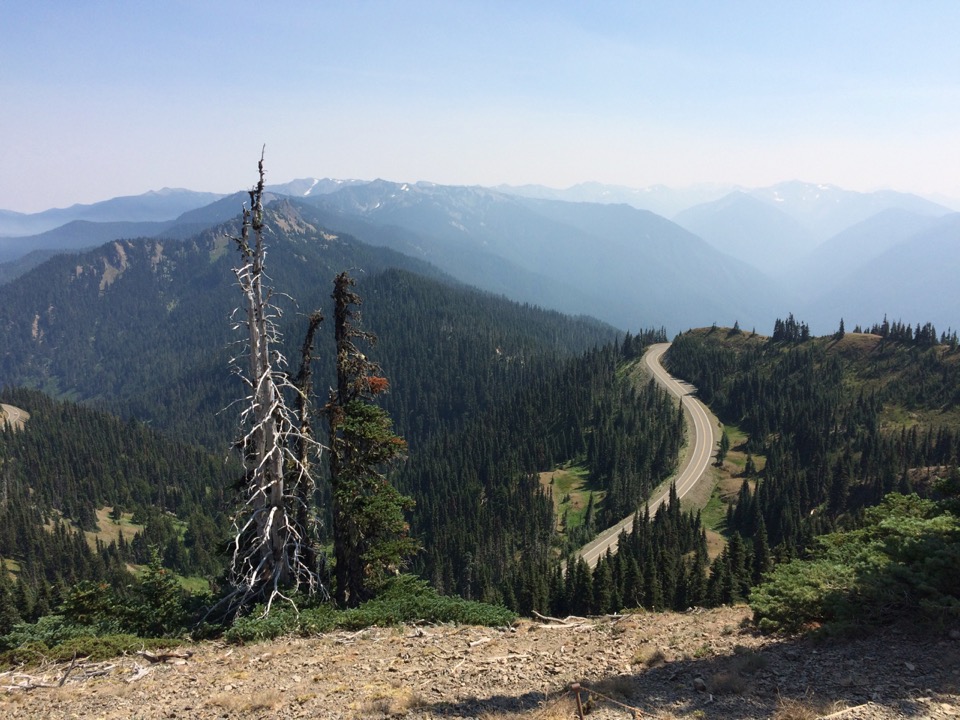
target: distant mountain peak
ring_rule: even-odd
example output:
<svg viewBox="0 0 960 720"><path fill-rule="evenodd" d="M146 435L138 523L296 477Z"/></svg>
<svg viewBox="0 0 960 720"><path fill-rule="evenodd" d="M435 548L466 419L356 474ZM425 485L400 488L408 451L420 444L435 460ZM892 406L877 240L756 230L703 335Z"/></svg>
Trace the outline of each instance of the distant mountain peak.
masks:
<svg viewBox="0 0 960 720"><path fill-rule="evenodd" d="M364 184L368 181L362 180L306 177L295 179L285 183L266 186L266 190L275 194L296 197L311 197L336 192L345 186Z"/></svg>

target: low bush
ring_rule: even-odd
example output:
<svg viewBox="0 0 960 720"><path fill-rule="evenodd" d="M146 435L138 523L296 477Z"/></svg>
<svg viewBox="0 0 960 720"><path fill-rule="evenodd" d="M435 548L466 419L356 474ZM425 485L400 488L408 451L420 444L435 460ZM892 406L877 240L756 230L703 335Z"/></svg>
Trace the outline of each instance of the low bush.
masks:
<svg viewBox="0 0 960 720"><path fill-rule="evenodd" d="M0 667L9 667L21 665L37 665L48 662L64 662L78 657L93 661L105 660L126 653L134 653L141 650L169 647L172 642L168 639L143 638L127 634L96 635L93 628L72 628L71 633L58 640L50 638L49 643L42 640L32 639L0 652Z"/></svg>
<svg viewBox="0 0 960 720"><path fill-rule="evenodd" d="M381 595L355 609L344 611L337 624L346 629L357 629L374 625L386 626L415 621L493 626L503 626L511 624L516 618L515 613L503 607L467 600L454 596L440 596L428 583L412 576L401 576L391 580Z"/></svg>
<svg viewBox="0 0 960 720"><path fill-rule="evenodd" d="M940 622L960 617L960 520L943 505L911 495L890 494L879 507L868 510L862 528L821 536L811 559L794 561L777 567L750 596L755 620L762 631L792 631L823 623L841 626L884 623L906 616Z"/></svg>
<svg viewBox="0 0 960 720"><path fill-rule="evenodd" d="M293 634L309 636L339 628L353 630L374 626L391 626L406 622L449 623L494 626L510 625L517 618L513 612L502 607L437 594L426 582L412 576L405 575L391 579L378 597L355 608L341 611L328 604L304 607L299 613L291 606L274 606L269 615L263 616L263 606L255 608L249 615L237 619L224 633L224 638L230 642L239 643L257 642Z"/></svg>
<svg viewBox="0 0 960 720"><path fill-rule="evenodd" d="M233 623L224 633L224 638L229 642L240 644L270 640L280 636L300 633L300 617L294 608L287 605L279 605L273 607L268 615L263 614L264 606L257 606L247 615L236 618Z"/></svg>
<svg viewBox="0 0 960 720"><path fill-rule="evenodd" d="M16 623L10 633L0 637L0 651L8 651L22 646L33 645L47 647L54 647L73 638L96 635L98 631L96 627L71 623L61 615L50 615L39 618L35 623Z"/></svg>

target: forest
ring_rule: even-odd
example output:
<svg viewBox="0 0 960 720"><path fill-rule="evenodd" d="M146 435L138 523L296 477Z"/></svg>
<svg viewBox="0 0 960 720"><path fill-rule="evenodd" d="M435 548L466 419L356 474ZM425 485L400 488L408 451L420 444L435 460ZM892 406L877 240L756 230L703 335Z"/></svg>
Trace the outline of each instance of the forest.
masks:
<svg viewBox="0 0 960 720"><path fill-rule="evenodd" d="M723 522L709 526L698 508L685 506L674 495L651 517L644 500L675 470L684 440L684 418L675 400L634 371L649 344L668 341L663 328L625 334L589 318L572 318L469 289L423 263L310 223L286 202L264 211L278 354L293 368L311 312L327 319L317 327L309 389L316 416L311 425L334 454L316 463L316 481L308 503L318 526L316 572L333 596L343 585L333 562L343 466L327 462L342 448L333 388L344 388L343 334L335 336L334 276L351 267L353 377L368 411L342 403L375 423L378 441L395 442L398 452L375 455L367 491L389 482L403 519L393 524L403 543L402 562L384 563L390 575L403 570L428 583L430 592L526 613L603 614L631 608L682 609L772 597L767 584L783 567L818 556L820 538L865 529L890 502L893 492L948 504L960 441L957 334L897 321L818 338L792 316L777 322L770 337L714 326L677 335L666 357L668 370L691 383L721 421L740 428L747 458L736 497L725 499ZM123 240L77 255L57 256L0 290L0 401L31 413L25 426L0 431L0 557L0 636L66 611L74 624L107 611L88 607L96 587L110 588L111 607L126 607L124 629L143 632L144 607L174 608L160 634L194 628L231 585L227 559L240 488L247 482L249 457L235 450L243 386L229 365L240 353L231 313L241 302L231 271L239 260L227 237L239 234L239 221L184 241ZM634 513L634 531L592 569L573 555L594 533ZM558 499L540 475L558 469L577 471L587 503L573 519L558 516ZM722 543L711 555L707 532L719 533ZM911 511L935 516L947 505L938 504Z"/></svg>
<svg viewBox="0 0 960 720"><path fill-rule="evenodd" d="M107 582L121 594L138 586L129 568L145 568L155 557L190 588L216 593L223 585L223 555L235 489L242 474L238 458L228 452L236 433L238 383L230 376L230 310L239 302L228 279L232 259L215 232L180 244L150 240L118 242L79 256L57 258L3 289L3 401L31 413L24 428L3 430L3 476L13 502L4 503L6 536L0 549L10 573L11 618L32 622L58 607L78 581ZM362 324L379 338L363 348L390 381L381 403L409 448L389 479L415 503L408 517L411 535L422 548L407 566L441 591L527 610L546 606L551 571L572 542L557 531L550 491L538 482L537 473L571 462L585 469L594 501L587 524L591 532L636 508L673 468L682 437L682 421L674 404L657 387L628 381L622 368L637 361L648 343L667 340L662 330L623 335L600 323L517 304L461 286L430 272L413 273L389 251L366 247L350 238L303 226L298 233L287 208L278 207L269 216L289 231L271 236L271 281L299 302L285 301L279 341L284 354L294 358L306 308L315 307L331 317L330 285L316 279L340 265L361 268L356 293L362 300ZM333 381L333 338L319 333L314 393L321 403ZM330 489L322 469L316 496L323 544L330 541Z"/></svg>

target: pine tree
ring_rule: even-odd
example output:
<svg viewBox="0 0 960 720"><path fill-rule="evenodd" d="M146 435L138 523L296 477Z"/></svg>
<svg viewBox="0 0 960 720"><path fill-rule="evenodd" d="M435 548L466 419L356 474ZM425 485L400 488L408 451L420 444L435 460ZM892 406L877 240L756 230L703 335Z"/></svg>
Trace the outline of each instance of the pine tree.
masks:
<svg viewBox="0 0 960 720"><path fill-rule="evenodd" d="M758 584L762 581L764 574L770 570L773 564L772 557L767 536L766 526L762 516L760 514L753 539L753 566L752 581L754 585Z"/></svg>
<svg viewBox="0 0 960 720"><path fill-rule="evenodd" d="M405 456L406 442L393 432L391 419L386 411L370 402L374 397L387 391L389 384L377 364L369 360L356 345L357 340L373 344L376 336L358 329L361 298L351 289L356 282L344 271L336 277L333 291L336 351L337 387L331 391L325 411L329 426L329 464L332 495L336 593L337 603L352 607L372 596L389 574L398 571L419 546L410 536L404 513L412 508L412 500L400 494L386 478L385 468Z"/></svg>
<svg viewBox="0 0 960 720"><path fill-rule="evenodd" d="M4 635L10 632L15 624L20 621L20 616L17 610L14 594L13 583L6 568L5 560L0 556L0 635Z"/></svg>
<svg viewBox="0 0 960 720"><path fill-rule="evenodd" d="M611 570L609 557L601 557L593 573L593 586L594 608L595 612L599 614L603 614L615 609L613 606L613 579Z"/></svg>
<svg viewBox="0 0 960 720"><path fill-rule="evenodd" d="M716 457L716 466L722 466L726 456L730 448L730 440L725 428L724 428L719 442Z"/></svg>

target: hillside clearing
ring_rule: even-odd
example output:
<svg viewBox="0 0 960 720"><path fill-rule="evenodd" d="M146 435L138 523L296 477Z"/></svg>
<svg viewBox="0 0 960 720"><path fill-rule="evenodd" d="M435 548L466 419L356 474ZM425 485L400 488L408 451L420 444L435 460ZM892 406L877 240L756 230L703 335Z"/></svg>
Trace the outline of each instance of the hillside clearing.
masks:
<svg viewBox="0 0 960 720"><path fill-rule="evenodd" d="M540 473L539 480L542 487L552 494L556 519L556 529L558 533L563 534L583 524L591 495L593 495L595 509L599 508L606 491L593 491L589 485L589 471L581 466L571 466Z"/></svg>

